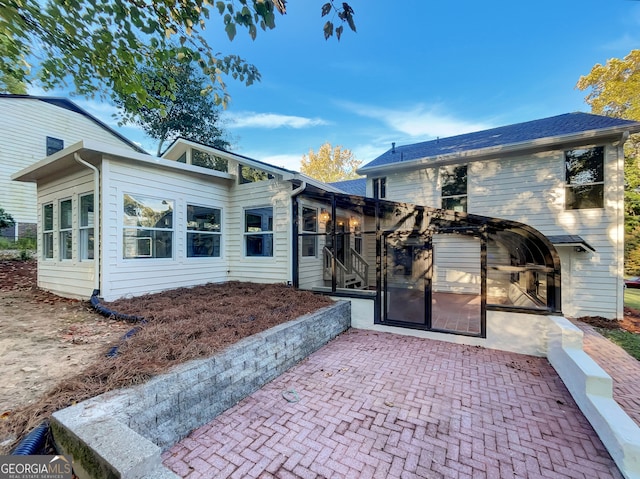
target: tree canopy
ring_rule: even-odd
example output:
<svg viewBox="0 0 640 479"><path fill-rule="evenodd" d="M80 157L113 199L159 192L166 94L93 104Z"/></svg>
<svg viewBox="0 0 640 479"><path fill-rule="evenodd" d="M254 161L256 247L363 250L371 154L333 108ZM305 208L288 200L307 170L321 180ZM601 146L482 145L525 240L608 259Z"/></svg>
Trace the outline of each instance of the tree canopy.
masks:
<svg viewBox="0 0 640 479"><path fill-rule="evenodd" d="M182 137L219 148L227 149L229 145L219 121L219 110L212 97L206 93L206 80L192 63L170 59L161 70L156 70L151 66L143 66L137 69L137 73L142 81L141 85L153 100L164 104L164 111L154 108L150 108L136 97L120 91L115 91L114 103L121 108L123 122L136 124L142 127L148 136L158 141L157 153L159 157L166 142Z"/></svg>
<svg viewBox="0 0 640 479"><path fill-rule="evenodd" d="M353 154L349 149L344 149L340 146L333 147L327 142L320 146L317 154L311 149L308 155L303 155L301 162L301 172L311 177L324 182L333 182L357 178L359 177L355 170L360 166L361 161L356 159Z"/></svg>
<svg viewBox="0 0 640 479"><path fill-rule="evenodd" d="M623 59L613 58L608 60L605 65L596 64L588 75L580 77L576 87L582 90L590 90L585 100L591 107L593 113L640 121L640 50L633 50ZM625 146L625 161L624 165L625 179L625 271L629 274L640 274L640 135L631 135Z"/></svg>
<svg viewBox="0 0 640 479"><path fill-rule="evenodd" d="M226 103L228 97L225 87L225 78L229 76L248 85L260 79L258 69L236 55L218 53L207 41L204 34L212 16L219 15L228 38L234 39L238 28L244 28L254 40L259 29L265 30L275 28L276 13L286 14L286 0L181 0L157 0L146 2L135 0L0 0L0 90L7 90L36 81L45 89L64 86L71 80L76 93L84 96L105 95L115 91L134 96L142 105L163 110L163 106L144 89L138 66L144 63L157 70L173 58L194 62L208 79L207 88L213 92L216 102ZM325 39L335 35L339 40L345 23L355 32L354 12L348 4L329 1L321 6L321 15L329 18L323 28ZM335 16L340 25L334 29Z"/></svg>
<svg viewBox="0 0 640 479"><path fill-rule="evenodd" d="M14 225L15 223L13 217L7 212L2 208L0 208L0 229L2 229L10 227Z"/></svg>

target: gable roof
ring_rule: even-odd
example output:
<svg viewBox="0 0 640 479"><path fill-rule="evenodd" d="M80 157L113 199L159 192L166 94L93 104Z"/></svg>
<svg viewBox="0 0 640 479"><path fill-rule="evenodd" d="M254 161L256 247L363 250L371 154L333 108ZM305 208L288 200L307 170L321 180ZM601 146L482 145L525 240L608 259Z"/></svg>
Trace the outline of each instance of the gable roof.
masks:
<svg viewBox="0 0 640 479"><path fill-rule="evenodd" d="M0 93L0 100L5 99L20 99L40 101L50 104L54 106L68 110L83 116L125 143L138 152L141 153L148 154L145 150L115 130L68 99L63 97L51 97L16 94L10 94Z"/></svg>
<svg viewBox="0 0 640 479"><path fill-rule="evenodd" d="M506 150L511 151L556 143L573 139L592 137L622 133L626 131L632 133L640 131L640 123L616 118L579 112L575 112L491 129L392 148L357 171L366 175L369 171L392 165L399 166L398 163L417 162L458 157L467 158L476 154L497 152Z"/></svg>
<svg viewBox="0 0 640 479"><path fill-rule="evenodd" d="M336 188L337 188L343 192L351 195L362 196L366 196L366 178L358 178L356 179L346 180L335 182L327 183Z"/></svg>

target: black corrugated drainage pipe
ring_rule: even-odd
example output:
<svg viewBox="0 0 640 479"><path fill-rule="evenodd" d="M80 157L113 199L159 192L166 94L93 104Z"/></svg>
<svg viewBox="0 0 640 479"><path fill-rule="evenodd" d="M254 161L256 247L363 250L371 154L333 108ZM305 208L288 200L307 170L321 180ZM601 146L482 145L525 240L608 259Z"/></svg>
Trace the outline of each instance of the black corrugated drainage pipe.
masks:
<svg viewBox="0 0 640 479"><path fill-rule="evenodd" d="M100 303L99 294L99 290L95 289L92 294L90 302L93 308L102 315L114 319L128 321L128 322L144 324L146 321L143 317L132 315L122 314L107 308ZM127 332L121 339L121 343L125 341L136 333L140 328L138 325ZM113 357L117 356L119 348L119 344L111 348L107 354L107 357Z"/></svg>

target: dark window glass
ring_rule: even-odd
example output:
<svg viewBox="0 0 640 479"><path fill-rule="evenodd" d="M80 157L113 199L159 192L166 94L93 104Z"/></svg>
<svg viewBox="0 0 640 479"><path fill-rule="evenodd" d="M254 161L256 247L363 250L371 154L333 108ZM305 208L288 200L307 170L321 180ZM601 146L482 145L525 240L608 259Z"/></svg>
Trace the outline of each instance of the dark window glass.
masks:
<svg viewBox="0 0 640 479"><path fill-rule="evenodd" d="M373 178L373 188L374 198L378 199L382 199L386 198L386 176L381 178Z"/></svg>
<svg viewBox="0 0 640 479"><path fill-rule="evenodd" d="M246 256L273 256L273 207L263 207L261 208L253 208L245 210L245 246Z"/></svg>
<svg viewBox="0 0 640 479"><path fill-rule="evenodd" d="M566 209L602 208L604 204L604 147L594 147L596 148L569 150L565 152L566 187L565 190L565 203Z"/></svg>
<svg viewBox="0 0 640 479"><path fill-rule="evenodd" d="M191 205L187 205L187 257L221 257L220 247L221 241L221 209Z"/></svg>
<svg viewBox="0 0 640 479"><path fill-rule="evenodd" d="M444 209L462 212L467 212L467 165L458 165L456 166L446 166L440 168L442 199L442 208Z"/></svg>
<svg viewBox="0 0 640 479"><path fill-rule="evenodd" d="M63 149L64 149L64 140L51 137L46 137L46 155L48 156L53 154Z"/></svg>

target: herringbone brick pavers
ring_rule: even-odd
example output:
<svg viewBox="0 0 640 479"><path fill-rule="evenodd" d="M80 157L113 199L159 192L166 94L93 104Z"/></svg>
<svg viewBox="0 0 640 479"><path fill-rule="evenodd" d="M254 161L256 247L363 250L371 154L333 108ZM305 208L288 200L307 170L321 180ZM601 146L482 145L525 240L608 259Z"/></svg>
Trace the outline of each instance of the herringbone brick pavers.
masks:
<svg viewBox="0 0 640 479"><path fill-rule="evenodd" d="M195 478L344 478L361 477L384 478L623 478L597 436L546 359L532 357L475 347L369 331L350 330L164 453L164 464L182 477Z"/></svg>

